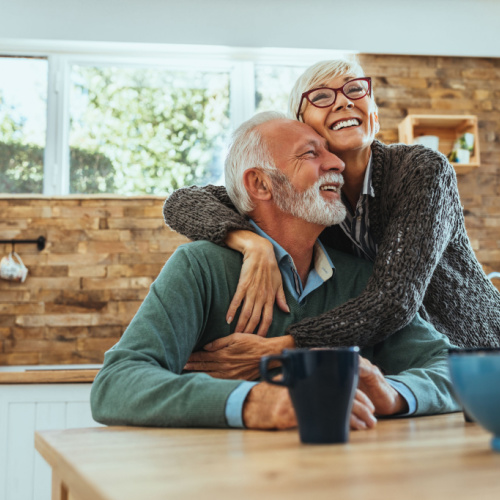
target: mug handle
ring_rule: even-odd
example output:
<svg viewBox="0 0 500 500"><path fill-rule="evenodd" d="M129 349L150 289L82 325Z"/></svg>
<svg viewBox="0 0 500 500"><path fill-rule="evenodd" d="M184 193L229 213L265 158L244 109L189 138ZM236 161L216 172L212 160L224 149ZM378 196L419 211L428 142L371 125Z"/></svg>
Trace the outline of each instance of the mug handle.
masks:
<svg viewBox="0 0 500 500"><path fill-rule="evenodd" d="M18 253L14 251L15 252L11 252L11 255L16 258L17 258L19 265L20 263L23 268L27 268L26 267L24 264L24 263ZM12 259L15 263L15 259L13 258Z"/></svg>
<svg viewBox="0 0 500 500"><path fill-rule="evenodd" d="M280 361L284 368L288 361L287 357L280 355L263 356L260 361L260 373L263 380L271 384L282 386L288 386L288 378L286 375L285 370L283 370L283 380L276 380L272 379L270 375L268 366L271 361Z"/></svg>

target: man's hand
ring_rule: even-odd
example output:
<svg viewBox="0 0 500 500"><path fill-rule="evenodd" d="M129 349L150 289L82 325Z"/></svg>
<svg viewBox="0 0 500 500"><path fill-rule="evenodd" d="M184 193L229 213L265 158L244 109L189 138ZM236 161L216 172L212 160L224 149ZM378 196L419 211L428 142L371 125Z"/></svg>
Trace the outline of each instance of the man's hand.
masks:
<svg viewBox="0 0 500 500"><path fill-rule="evenodd" d="M383 416L391 415L408 412L408 407L406 401L387 381L381 372L379 368L360 356L359 379L358 387L372 402L375 409L375 414Z"/></svg>
<svg viewBox="0 0 500 500"><path fill-rule="evenodd" d="M295 412L287 388L275 386L264 382L254 386L248 394L243 407L243 421L246 427L252 429L286 429L297 426L297 422ZM368 398L361 391L357 390L355 402L350 418L350 428L354 430L362 430L373 428L376 424L376 420L373 415L374 407Z"/></svg>
<svg viewBox="0 0 500 500"><path fill-rule="evenodd" d="M246 427L250 429L287 429L297 426L297 421L288 390L287 388L273 385L264 382L258 384L252 388L248 394L243 407L243 421Z"/></svg>
<svg viewBox="0 0 500 500"><path fill-rule="evenodd" d="M264 382L253 387L246 398L243 409L243 420L246 427L256 429L286 429L297 425L296 417L287 388L275 386ZM376 406L362 390L357 389L350 419L350 429L355 430L362 430L371 429L376 426L377 420L374 415L377 410ZM385 381L379 369L364 359L363 364L363 373L371 372L370 376L378 372L383 381L377 376L377 381L373 386L377 388L373 391L370 386L370 391L378 397L378 403L383 412L383 406L381 402L387 403L392 397L379 396L382 394L394 396L387 389L386 385L397 394L396 400L400 397L406 405L403 398Z"/></svg>
<svg viewBox="0 0 500 500"><path fill-rule="evenodd" d="M371 401L361 390L357 389L350 418L350 428L354 430L364 430L373 428L376 426L377 420L374 415L375 407Z"/></svg>
<svg viewBox="0 0 500 500"><path fill-rule="evenodd" d="M218 339L211 343L204 346L204 350L192 353L184 370L204 372L216 378L233 379L254 380L259 377L259 368L260 358L265 355L280 354L283 348L293 348L295 343L292 337L288 335L282 337L268 338L246 333L235 333L225 337ZM280 365L278 362L269 364L271 368Z"/></svg>

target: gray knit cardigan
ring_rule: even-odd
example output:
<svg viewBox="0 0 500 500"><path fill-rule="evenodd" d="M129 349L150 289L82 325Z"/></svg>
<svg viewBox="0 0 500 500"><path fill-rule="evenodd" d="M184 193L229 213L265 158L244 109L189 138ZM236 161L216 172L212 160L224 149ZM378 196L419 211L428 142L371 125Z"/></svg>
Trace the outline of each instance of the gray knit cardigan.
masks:
<svg viewBox="0 0 500 500"><path fill-rule="evenodd" d="M475 256L466 232L454 169L443 155L421 146L386 145L376 140L372 146L374 198L369 199L370 230L378 245L378 251L371 278L360 296L317 317L303 320L287 329L299 347L355 345L366 346L378 343L409 323L417 311L456 345L465 347L486 346L500 346L500 294L486 276ZM175 191L164 203L164 218L170 227L194 240L207 239L222 245L227 232L236 229L254 230L247 220L237 212L224 187L218 186L197 187L193 186ZM322 241L331 247L353 253L351 243L338 225L326 229L321 236Z"/></svg>

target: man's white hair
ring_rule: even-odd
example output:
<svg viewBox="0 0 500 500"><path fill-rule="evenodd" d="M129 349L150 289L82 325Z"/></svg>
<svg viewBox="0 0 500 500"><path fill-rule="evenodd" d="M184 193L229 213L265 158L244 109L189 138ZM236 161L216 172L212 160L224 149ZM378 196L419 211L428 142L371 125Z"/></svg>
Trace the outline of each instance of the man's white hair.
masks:
<svg viewBox="0 0 500 500"><path fill-rule="evenodd" d="M302 94L307 91L319 87L326 86L329 81L340 76L347 75L351 75L357 78L365 76L362 68L358 62L354 59L341 59L321 61L311 66L298 78L293 87L289 99L289 114L291 119L298 119L296 117ZM301 108L299 118L302 122L302 114L308 105L308 101L304 99Z"/></svg>
<svg viewBox="0 0 500 500"><path fill-rule="evenodd" d="M251 168L258 168L268 172L276 170L274 160L271 156L268 149L267 144L260 131L259 126L265 123L276 120L286 120L288 119L283 113L271 111L259 113L238 127L233 135L232 140L225 162L225 183L228 194L231 200L240 213L247 214L253 210L254 206L246 190L243 179L243 175L245 171Z"/></svg>

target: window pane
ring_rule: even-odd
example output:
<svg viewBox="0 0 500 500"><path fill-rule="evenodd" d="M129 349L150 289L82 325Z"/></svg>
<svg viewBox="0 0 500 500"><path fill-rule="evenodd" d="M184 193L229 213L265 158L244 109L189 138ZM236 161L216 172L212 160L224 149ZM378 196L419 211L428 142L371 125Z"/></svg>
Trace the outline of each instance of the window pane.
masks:
<svg viewBox="0 0 500 500"><path fill-rule="evenodd" d="M185 70L173 71L163 69L74 65L71 72L70 125L70 193L89 193L112 192L125 195L134 194L167 194L184 185L214 183L220 181L223 171L223 154L229 131L229 74Z"/></svg>
<svg viewBox="0 0 500 500"><path fill-rule="evenodd" d="M45 59L10 57L0 56L0 192L7 193L42 193L43 187L43 161L46 130L48 65Z"/></svg>
<svg viewBox="0 0 500 500"><path fill-rule="evenodd" d="M256 112L268 111L269 110L280 111L288 115L288 100L289 94L296 80L304 71L306 67L275 66L265 65L257 65L255 74L256 76L255 86L256 96Z"/></svg>

